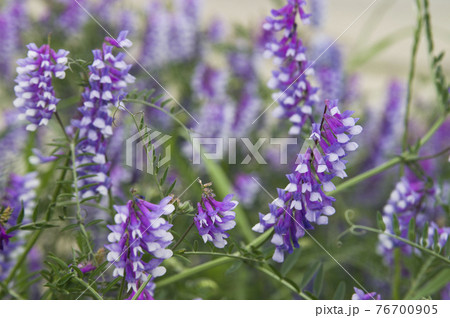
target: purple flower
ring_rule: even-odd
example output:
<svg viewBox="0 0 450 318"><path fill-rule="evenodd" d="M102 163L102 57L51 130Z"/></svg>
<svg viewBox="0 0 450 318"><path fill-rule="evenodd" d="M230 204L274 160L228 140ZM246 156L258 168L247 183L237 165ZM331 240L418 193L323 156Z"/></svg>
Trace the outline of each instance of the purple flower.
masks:
<svg viewBox="0 0 450 318"><path fill-rule="evenodd" d="M125 94L125 89L129 83L133 83L135 78L129 73L131 66L124 61L125 55L122 51L116 55L113 54L113 47L128 47L132 44L126 37L128 31L122 31L116 39L106 37L102 50L93 50L94 59L93 64L89 67L90 73L88 86L82 95L84 103L78 108L82 118L72 121L72 125L69 129L70 134L75 135L75 128L78 128L78 137L81 141L77 143L75 151L77 156L76 163L78 176L83 179L79 180L78 187L83 188L81 192L84 199L98 194L107 195L108 190L111 186L111 182L108 176L110 165L106 160L107 139L113 134L112 125L111 109L119 105ZM87 175L96 175L90 177Z"/></svg>
<svg viewBox="0 0 450 318"><path fill-rule="evenodd" d="M57 160L58 157L53 155L49 156L47 156L43 155L41 151L39 149L35 148L33 148L32 151L33 155L28 158L28 160L31 164L35 165L48 163Z"/></svg>
<svg viewBox="0 0 450 318"><path fill-rule="evenodd" d="M257 175L251 174L240 173L235 177L234 186L234 191L240 203L247 206L252 204L260 190L259 185L255 182L253 178L258 179Z"/></svg>
<svg viewBox="0 0 450 318"><path fill-rule="evenodd" d="M59 29L62 30L68 34L72 34L78 32L83 26L86 21L89 17L84 11L82 7L86 6L86 0L79 0L75 1L71 0L61 0L64 4L64 8L62 13L57 17L57 24Z"/></svg>
<svg viewBox="0 0 450 318"><path fill-rule="evenodd" d="M30 131L35 131L38 126L46 125L56 110L56 107L59 101L56 97L52 84L52 76L62 79L65 77L68 51L62 50L56 52L47 45L43 45L39 48L33 43L26 46L29 49L27 58L17 60L18 65L17 70L18 75L15 81L17 84L14 89L17 97L14 101L14 106L18 108L21 112L21 119L26 119L31 123L27 125L26 129Z"/></svg>
<svg viewBox="0 0 450 318"><path fill-rule="evenodd" d="M162 216L171 214L175 208L170 202L173 197L166 197L158 204L154 204L141 199L130 200L127 205L121 206L113 206L117 213L114 219L116 224L107 226L112 232L108 235L108 240L111 244L104 246L110 251L107 256L107 260L115 265L114 277L120 276L125 277L128 285L128 291L138 292L139 286L147 280L149 274L153 277L158 277L164 275L166 271L164 267L159 265L165 260L169 258L174 254L171 250L166 248L172 243L173 237L169 231L172 226ZM153 291L155 286L152 279L147 286L143 295L148 299L153 296ZM152 258L146 262L142 257L147 254L151 254Z"/></svg>
<svg viewBox="0 0 450 318"><path fill-rule="evenodd" d="M309 2L310 6L311 16L310 20L312 25L317 28L321 28L323 25L325 20L327 5L327 0L310 0Z"/></svg>
<svg viewBox="0 0 450 318"><path fill-rule="evenodd" d="M277 101L280 106L275 110L275 114L280 117L288 118L293 125L288 133L295 135L300 134L302 128L308 118L312 120L313 107L318 100L317 92L317 88L313 87L306 76L314 73L308 62L306 56L306 50L301 39L297 35L297 26L296 19L298 15L303 22L307 22L309 15L304 12L303 7L307 2L303 0L289 0L287 5L278 10L272 10L272 16L266 18L266 22L263 26L267 31L278 32L282 35L280 39L274 37L265 44L266 50L263 55L268 58L273 57L274 63L280 68L272 72L272 77L268 83L269 88L279 91L273 94L273 99Z"/></svg>
<svg viewBox="0 0 450 318"><path fill-rule="evenodd" d="M5 229L2 223L0 223L0 251L4 252L2 251L5 249L9 242L9 240L12 236L7 234ZM3 214L2 215L3 217Z"/></svg>
<svg viewBox="0 0 450 318"><path fill-rule="evenodd" d="M226 137L230 135L232 125L234 117L234 105L227 94L226 90L228 83L228 74L224 71L216 69L208 65L203 64L199 64L192 79L192 84L196 97L201 104L201 108L199 116L198 125L194 126L195 135L200 137L211 138ZM208 145L203 149L209 150Z"/></svg>
<svg viewBox="0 0 450 318"><path fill-rule="evenodd" d="M401 133L402 135L402 129L401 125L398 125L398 118L403 118L404 92L403 84L396 80L392 80L389 85L387 97L383 114L378 126L379 128L377 137L373 139L373 156L371 160L374 166L381 164L385 160L387 156L395 152L399 148Z"/></svg>
<svg viewBox="0 0 450 318"><path fill-rule="evenodd" d="M381 296L375 292L372 292L367 294L366 295L364 291L354 287L355 292L356 293L352 295L352 300L381 300Z"/></svg>
<svg viewBox="0 0 450 318"><path fill-rule="evenodd" d="M14 109L11 111L1 113L7 125L6 129L0 132L1 137L0 142L0 191L2 194L8 179L9 174L18 169L17 160L17 154L21 152L26 143L27 133L19 123L18 125L18 116L19 112Z"/></svg>
<svg viewBox="0 0 450 318"><path fill-rule="evenodd" d="M233 194L227 195L222 202L218 201L214 199L215 196L206 184L202 196L202 200L197 204L198 212L194 218L194 221L200 235L205 243L210 241L218 248L224 248L227 243L226 238L229 237L228 231L234 228L236 224L235 219L235 212L231 211L238 205L238 201L232 201Z"/></svg>
<svg viewBox="0 0 450 318"><path fill-rule="evenodd" d="M10 226L15 225L21 210L24 209L24 217L23 224L30 220L36 205L35 198L36 196L35 189L39 186L40 182L37 176L37 172L32 172L23 176L14 174L11 174L2 199L2 203L3 207L9 207L13 210L8 222Z"/></svg>
<svg viewBox="0 0 450 318"><path fill-rule="evenodd" d="M220 99L226 96L226 89L228 82L228 74L224 71L214 68L206 64L200 63L196 68L192 80L192 86L196 95L200 99Z"/></svg>
<svg viewBox="0 0 450 318"><path fill-rule="evenodd" d="M206 34L208 42L213 43L219 43L223 41L227 33L226 27L223 21L220 20L220 18L216 17L209 23Z"/></svg>
<svg viewBox="0 0 450 318"><path fill-rule="evenodd" d="M199 20L198 19L200 6L198 0L179 0L175 2L175 8L170 17L170 26L168 42L170 60L175 62L190 59L195 57L197 41Z"/></svg>
<svg viewBox="0 0 450 318"><path fill-rule="evenodd" d="M82 263L77 265L77 266L83 274L85 274L94 270L97 268L96 266L89 262L87 263Z"/></svg>
<svg viewBox="0 0 450 318"><path fill-rule="evenodd" d="M347 153L357 149L358 145L351 140L354 135L358 135L362 130L362 126L356 125L357 119L350 116L354 113L348 110L340 114L336 101L326 100L326 111L321 125L313 124L313 130L309 141L310 145L304 153L298 155L297 164L294 173L287 175L289 182L285 189L278 189L278 197L269 205L270 211L267 215L260 214L260 222L253 227L254 231L261 233L273 227L275 231L271 241L276 247L273 259L277 262L284 262L284 252L293 253L293 246L299 248L298 242L299 238L304 236L306 230L313 229L313 222L320 225L328 223L328 217L334 214L335 210L332 204L335 199L325 194L325 192L333 191L335 187L332 181L334 177L344 178L348 175L345 173L346 163L345 157Z"/></svg>
<svg viewBox="0 0 450 318"><path fill-rule="evenodd" d="M342 52L338 45L331 45L332 43L331 39L324 37L316 37L313 42L313 54L315 62L314 67L316 76L320 85L320 96L321 100L328 99L338 99L342 102L344 99L344 78L342 62Z"/></svg>
<svg viewBox="0 0 450 318"><path fill-rule="evenodd" d="M431 222L429 225L428 230L428 234L426 247L432 249L434 249L434 245L435 235L436 237L437 245L441 251L447 242L450 234L450 227L439 227L435 222Z"/></svg>
<svg viewBox="0 0 450 318"><path fill-rule="evenodd" d="M386 224L386 233L394 234L393 219L395 214L399 222L400 237L407 239L409 223L412 218L416 218L416 225L420 228L425 224L426 218L424 214L420 213L424 205L424 198L425 192L424 183L419 181L412 181L404 176L397 184L392 192L388 201L383 210L383 222ZM383 256L387 264L391 264L393 260L393 251L397 246L406 255L410 255L413 249L407 244L392 238L384 234L379 234L379 242L377 250L379 254Z"/></svg>
<svg viewBox="0 0 450 318"><path fill-rule="evenodd" d="M21 32L26 29L28 20L25 10L25 1L21 0L9 0L0 13L0 32L2 35L2 44L0 47L0 70L2 74L2 78L9 80L12 75L13 69L13 60L16 54L19 50L21 46Z"/></svg>
<svg viewBox="0 0 450 318"><path fill-rule="evenodd" d="M36 204L35 199L36 194L35 189L39 184L36 173L29 173L23 176L11 174L3 196L1 199L0 211L2 211L0 218L0 279L4 279L16 262L16 259L23 249L25 241L25 231L15 231L6 235L6 229L17 224L18 215L24 210L24 216L21 224L29 223Z"/></svg>
<svg viewBox="0 0 450 318"><path fill-rule="evenodd" d="M148 11L147 18L146 28L143 40L141 58L143 65L152 68L160 68L167 63L169 55L169 50L168 41L170 29L170 15L161 3L156 1L151 3Z"/></svg>

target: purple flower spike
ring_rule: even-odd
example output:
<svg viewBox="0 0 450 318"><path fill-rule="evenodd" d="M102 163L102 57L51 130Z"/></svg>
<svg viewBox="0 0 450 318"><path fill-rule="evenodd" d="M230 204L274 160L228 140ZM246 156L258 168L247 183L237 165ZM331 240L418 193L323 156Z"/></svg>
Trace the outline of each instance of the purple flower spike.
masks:
<svg viewBox="0 0 450 318"><path fill-rule="evenodd" d="M106 161L107 139L113 134L112 125L111 109L118 106L124 97L127 85L134 82L135 78L128 73L131 67L124 60L125 54L121 52L116 55L112 53L113 47L127 47L132 44L126 37L128 32L122 31L116 39L106 37L102 50L93 50L94 59L93 63L89 68L90 72L89 85L82 94L84 102L79 108L81 118L73 121L69 131L74 134L77 127L79 131L78 138L83 141L78 143L75 150L77 157L76 167L79 177L90 175L96 175L79 181L78 188L90 185L81 191L83 199L99 194L106 195L111 186L111 182L108 176L110 165Z"/></svg>
<svg viewBox="0 0 450 318"><path fill-rule="evenodd" d="M224 248L227 243L226 238L230 237L226 231L233 229L236 225L235 218L235 212L231 211L238 205L238 201L232 201L233 194L227 195L222 202L215 200L211 189L206 184L205 186L201 202L197 204L198 212L194 219L195 224L204 242L210 241L218 248Z"/></svg>
<svg viewBox="0 0 450 318"><path fill-rule="evenodd" d="M12 236L7 234L5 229L1 223L0 224L0 251L3 251L6 247L9 242L9 240Z"/></svg>
<svg viewBox="0 0 450 318"><path fill-rule="evenodd" d="M273 260L280 263L284 261L284 252L293 253L293 247L299 248L298 240L305 235L305 230L313 229L312 223L320 225L328 223L328 217L334 214L335 210L332 204L335 199L325 194L325 192L333 191L335 187L331 180L335 177L343 178L347 176L345 172L346 162L344 158L348 153L357 149L358 145L351 140L354 135L358 135L362 130L362 126L356 125L357 119L351 117L353 112L347 111L340 113L336 101L326 101L326 111L321 125L313 125L313 131L309 141L314 144L313 148L309 147L304 154L299 154L295 171L287 176L289 183L285 189L278 189L278 197L269 205L270 211L267 215L260 214L260 222L253 227L254 231L261 233L273 227L275 231L271 241L276 247Z"/></svg>
<svg viewBox="0 0 450 318"><path fill-rule="evenodd" d="M22 176L11 174L5 190L4 195L1 199L0 211L4 211L0 215L0 280L5 279L9 272L16 262L22 248L25 242L25 231L15 231L6 235L6 229L17 224L17 219L23 208L24 212L24 217L21 223L25 224L29 223L36 204L35 199L36 194L34 189L40 184L37 178L37 173L33 172Z"/></svg>
<svg viewBox="0 0 450 318"><path fill-rule="evenodd" d="M30 131L34 131L40 126L47 125L56 109L59 99L56 98L52 83L52 76L62 79L65 77L68 51L62 50L56 52L47 45L42 45L39 49L33 42L26 47L29 49L27 58L17 60L18 65L17 70L18 75L15 81L17 84L14 89L16 96L14 104L21 112L20 118L28 120L31 123L27 125L26 129Z"/></svg>
<svg viewBox="0 0 450 318"><path fill-rule="evenodd" d="M111 244L104 246L110 251L107 256L107 260L115 265L114 277L120 276L125 277L128 285L128 291L132 290L132 294L129 299L138 291L140 285L148 279L148 275L152 275L152 277L158 277L164 275L166 271L164 267L159 265L165 260L169 258L174 254L171 250L166 248L173 242L173 236L169 231L172 226L162 216L171 214L175 208L170 202L173 197L166 197L158 204L154 204L141 199L130 200L125 206L114 206L117 213L114 219L116 224L107 226L112 232L108 235L108 240ZM142 294L140 299L153 299L153 292L155 285L152 278ZM153 256L152 259L146 262L142 258L145 253Z"/></svg>
<svg viewBox="0 0 450 318"><path fill-rule="evenodd" d="M400 236L407 239L409 223L412 218L416 218L416 224L419 228L423 226L426 220L425 216L419 213L423 205L425 191L423 182L414 182L404 177L397 183L395 188L391 193L389 200L383 209L383 221L386 226L386 233L394 234L393 220L394 214L397 216L399 222ZM396 247L400 248L403 254L410 255L412 251L412 247L400 241L394 239L384 234L379 234L379 242L377 250L379 254L383 256L386 263L390 265L393 261L393 251Z"/></svg>
<svg viewBox="0 0 450 318"><path fill-rule="evenodd" d="M313 107L319 99L317 94L317 88L313 87L306 76L313 74L314 72L306 58L306 50L301 39L297 35L297 25L296 20L298 15L304 23L308 22L309 15L304 12L303 7L307 2L303 0L289 0L287 5L278 10L272 10L272 16L266 18L266 23L262 26L265 30L281 34L281 38L269 37L265 47L264 57L273 58L274 62L279 68L272 73L272 77L268 83L268 87L278 91L273 94L273 99L277 101L280 106L275 111L276 116L284 118L288 118L293 125L288 133L295 135L300 134L302 128L308 118L312 120Z"/></svg>
<svg viewBox="0 0 450 318"><path fill-rule="evenodd" d="M366 295L364 291L354 287L355 292L356 293L352 295L352 300L381 300L381 296L375 292L367 293Z"/></svg>

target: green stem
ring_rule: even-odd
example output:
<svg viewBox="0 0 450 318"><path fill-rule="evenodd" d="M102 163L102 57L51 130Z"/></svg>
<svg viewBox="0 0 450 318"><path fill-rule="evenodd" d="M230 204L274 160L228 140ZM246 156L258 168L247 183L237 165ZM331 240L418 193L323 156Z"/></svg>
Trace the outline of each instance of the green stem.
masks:
<svg viewBox="0 0 450 318"><path fill-rule="evenodd" d="M157 282L157 287L160 288L173 283L187 278L196 274L218 266L226 264L232 262L234 258L224 257L219 258L208 262L188 269L184 271L174 275L161 280Z"/></svg>
<svg viewBox="0 0 450 318"><path fill-rule="evenodd" d="M188 234L193 227L195 223L194 224L194 220L187 229L176 243L176 244L171 248L174 252L176 249L182 242Z"/></svg>
<svg viewBox="0 0 450 318"><path fill-rule="evenodd" d="M91 245L88 233L87 232L84 225L84 221L81 215L81 207L79 195L78 182L78 175L76 169L75 143L73 140L70 144L72 164L72 171L73 183L75 194L76 203L77 211L77 221L80 228L82 234L87 244L89 250L89 254L93 257L94 261L96 263L93 251ZM81 245L80 248L81 250Z"/></svg>
<svg viewBox="0 0 450 318"><path fill-rule="evenodd" d="M141 285L137 292L132 298L132 300L135 300L140 296L144 289L150 281L152 277L151 275L148 275L148 277L146 281Z"/></svg>
<svg viewBox="0 0 450 318"><path fill-rule="evenodd" d="M406 109L404 119L404 130L402 148L403 152L405 152L407 148L408 140L408 131L410 111L412 96L414 78L416 65L417 55L418 50L420 42L420 36L422 28L422 9L420 4L420 0L416 0L417 10L417 23L416 28L414 34L414 39L412 49L408 80L407 92L406 103Z"/></svg>
<svg viewBox="0 0 450 318"><path fill-rule="evenodd" d="M338 185L337 185L335 190L327 193L327 195L333 195L340 192L361 182L371 177L391 168L400 163L403 160L399 157L396 157L374 168L369 170Z"/></svg>
<svg viewBox="0 0 450 318"><path fill-rule="evenodd" d="M193 251L185 251L180 254L182 255L203 255L216 256L233 258L245 261L256 262L262 262L264 263L265 261L241 256L237 253L231 254L221 253L213 252Z"/></svg>
<svg viewBox="0 0 450 318"><path fill-rule="evenodd" d="M400 294L401 274L401 253L399 249L400 248L395 248L394 251L394 278L392 282L392 294L393 300L399 300L400 298Z"/></svg>
<svg viewBox="0 0 450 318"><path fill-rule="evenodd" d="M404 298L406 300L412 297L416 291L417 288L422 281L423 277L428 269L434 261L434 257L430 256L427 260L423 265L420 270L417 276L412 283L410 288Z"/></svg>
<svg viewBox="0 0 450 318"><path fill-rule="evenodd" d="M277 281L297 294L307 300L312 300L309 296L300 291L294 286L283 278L282 278L278 276L270 270L266 268L261 266L258 266L255 268Z"/></svg>
<svg viewBox="0 0 450 318"><path fill-rule="evenodd" d="M422 251L439 259L443 261L448 264L450 264L450 259L446 258L446 257L435 252L416 243L403 238L381 230L365 226L359 225L354 225L355 224L351 225L351 230L362 230L379 234L383 234L395 239L403 242Z"/></svg>
<svg viewBox="0 0 450 318"><path fill-rule="evenodd" d="M126 276L124 275L121 281L120 291L119 289L119 291L117 300L121 300L122 298L123 293L125 286L126 280Z"/></svg>
<svg viewBox="0 0 450 318"><path fill-rule="evenodd" d="M103 300L103 299L88 283L78 277L74 276L72 278L78 282L80 284L84 286L88 290L91 292L95 299L99 300Z"/></svg>

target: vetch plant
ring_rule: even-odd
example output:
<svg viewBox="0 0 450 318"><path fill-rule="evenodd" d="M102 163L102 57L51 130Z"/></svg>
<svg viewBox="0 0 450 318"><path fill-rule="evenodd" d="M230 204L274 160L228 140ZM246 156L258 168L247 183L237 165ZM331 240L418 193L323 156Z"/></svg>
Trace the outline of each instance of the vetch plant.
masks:
<svg viewBox="0 0 450 318"><path fill-rule="evenodd" d="M155 1L141 10L129 9L123 1L46 1L32 14L22 1L9 1L0 7L0 29L6 37L0 51L1 86L0 157L0 298L5 299L92 299L100 300L215 299L448 299L450 286L448 237L450 233L448 116L450 108L445 55L438 51L439 41L434 37L429 0L416 0L417 16L409 58L402 50L399 62L408 61L408 73L386 66L378 53L398 40L395 32L373 46L361 40L355 50L327 35L326 1L284 0L262 23L235 25L215 20L203 24L201 1ZM353 79L368 80L370 68L355 67L372 61L377 55L378 79L386 79L387 93L355 85ZM420 71L420 85L416 85L418 49L422 41L427 46L429 72ZM261 146L266 142L279 148L279 158ZM262 64L264 56L271 58L276 66ZM385 105L378 105L379 96L388 95ZM17 60L17 80L11 78ZM265 112L277 103L275 114Z"/></svg>

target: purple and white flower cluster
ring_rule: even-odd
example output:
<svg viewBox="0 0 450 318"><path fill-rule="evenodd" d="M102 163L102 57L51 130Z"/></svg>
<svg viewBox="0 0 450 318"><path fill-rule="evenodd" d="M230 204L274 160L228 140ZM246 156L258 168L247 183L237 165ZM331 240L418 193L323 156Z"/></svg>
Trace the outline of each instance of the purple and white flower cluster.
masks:
<svg viewBox="0 0 450 318"><path fill-rule="evenodd" d="M60 49L57 53L47 45L43 45L39 48L33 42L27 46L28 50L27 58L16 61L18 65L17 70L18 75L15 81L17 85L14 88L16 96L14 104L21 112L21 119L25 119L31 122L27 125L26 129L30 131L34 131L40 126L47 125L56 109L59 99L56 98L52 83L52 76L61 79L65 78L68 51Z"/></svg>
<svg viewBox="0 0 450 318"><path fill-rule="evenodd" d="M170 258L173 254L172 250L166 248L173 242L173 236L169 231L172 226L162 217L172 213L175 209L174 205L170 203L173 197L166 197L158 204L154 204L139 198L129 201L125 206L113 206L117 213L114 219L116 224L107 226L112 232L108 235L108 240L111 244L104 246L110 251L107 256L107 260L116 266L113 274L114 278L120 276L125 278L128 287L128 291L132 290L130 298L137 292L141 284L146 283L149 274L153 277L140 296L143 299L153 299L153 293L155 286L153 282L153 278L165 275L166 269L160 264L166 259ZM153 257L148 261L144 261L142 256L150 254Z"/></svg>
<svg viewBox="0 0 450 318"><path fill-rule="evenodd" d="M348 153L358 149L358 144L350 139L362 132L362 127L355 123L359 120L352 117L353 112L347 111L341 113L338 108L336 100L332 101L326 100L326 108L321 125L314 123L310 140L314 145L309 145L306 151L298 155L295 172L286 176L290 182L285 189L278 189L278 197L269 205L270 211L267 215L260 214L260 222L253 227L254 231L261 233L273 227L275 231L271 241L276 247L273 259L277 262L284 262L284 252L293 253L293 247L299 247L298 240L305 235L305 231L313 228L312 223L320 225L328 223L328 216L335 214L335 209L332 205L335 199L324 192L334 191L335 187L332 181L333 177L346 178L345 170L347 162L344 158Z"/></svg>
<svg viewBox="0 0 450 318"><path fill-rule="evenodd" d="M2 34L2 44L0 47L0 71L2 74L2 79L6 79L10 80L10 78L13 74L14 69L14 65L13 61L17 52L19 52L22 45L21 41L22 33L28 26L28 18L25 9L25 0L9 0L4 2L4 6L1 8L0 15L0 34Z"/></svg>
<svg viewBox="0 0 450 318"><path fill-rule="evenodd" d="M428 222L428 232L426 238L421 238L422 241L427 239L426 247L433 248L435 234L439 248L442 248L447 242L450 231L450 227L442 227L438 226L434 219L436 215L436 208L433 202L439 191L434 188L427 189L425 183L409 177L403 177L396 185L383 209L383 221L386 226L386 233L395 234L394 227L394 214L397 218L400 232L400 237L407 239L409 226L411 219L415 218L415 223L418 230L423 230L426 222ZM380 234L377 252L383 256L385 263L392 264L393 260L393 252L395 248L399 248L404 255L410 255L414 252L419 253L419 251L414 251L414 248L405 243L390 237L385 234Z"/></svg>
<svg viewBox="0 0 450 318"><path fill-rule="evenodd" d="M197 44L199 36L199 22L200 0L177 0L174 4L174 9L172 12L167 9L165 4L159 1L153 1L149 8L141 56L144 66L148 66L152 68L160 68L170 62L178 62L192 59L197 51Z"/></svg>
<svg viewBox="0 0 450 318"><path fill-rule="evenodd" d="M198 212L194 218L194 221L200 235L205 243L209 241L213 243L216 248L224 248L227 243L226 238L229 237L228 231L234 228L236 224L235 219L235 212L233 210L238 204L238 202L232 200L233 195L231 194L227 195L222 202L218 201L214 199L215 196L211 189L205 184L201 201L197 205Z"/></svg>
<svg viewBox="0 0 450 318"><path fill-rule="evenodd" d="M94 61L89 67L89 85L82 94L83 103L79 108L81 119L72 120L72 126L68 131L74 136L76 132L74 128L78 128L78 137L80 141L76 146L76 163L78 176L82 178L78 183L78 187L82 189L82 197L87 198L98 194L107 195L108 190L111 186L111 182L108 176L110 166L106 159L107 139L113 134L112 123L113 119L111 115L112 108L118 106L124 97L127 85L134 82L135 78L129 73L131 66L124 61L125 55L122 51L116 55L113 54L113 48L127 48L133 44L127 38L127 31L122 31L116 39L106 37L102 50L93 50Z"/></svg>
<svg viewBox="0 0 450 318"><path fill-rule="evenodd" d="M196 98L202 104L198 125L195 126L194 131L197 136L209 138L226 137L230 136L232 123L234 115L234 106L233 102L228 95L226 90L229 78L229 74L223 70L217 69L209 65L203 63L198 65L192 79L192 86L196 94Z"/></svg>
<svg viewBox="0 0 450 318"><path fill-rule="evenodd" d="M23 209L24 214L21 224L25 224L30 222L36 203L35 199L36 195L35 189L39 186L40 183L36 172L32 172L23 176L11 174L3 196L1 199L0 211L3 211L0 217L0 279L4 279L8 275L9 271L15 263L17 257L23 250L24 238L25 232L21 231L15 231L9 234L6 233L7 228L17 225L19 215Z"/></svg>
<svg viewBox="0 0 450 318"><path fill-rule="evenodd" d="M297 16L306 24L309 19L309 14L306 14L303 7L307 2L303 0L289 0L287 4L282 8L278 10L272 10L272 16L266 18L266 23L262 26L265 30L281 34L280 40L275 36L271 37L265 46L264 56L268 58L273 58L275 65L279 66L278 70L273 71L272 77L268 83L268 87L278 91L273 94L273 98L280 105L275 111L276 115L284 118L288 118L293 125L290 129L289 133L293 135L299 135L308 118L312 120L313 108L319 100L317 93L317 88L313 87L307 76L314 73L306 57L306 49L302 41L297 34Z"/></svg>

